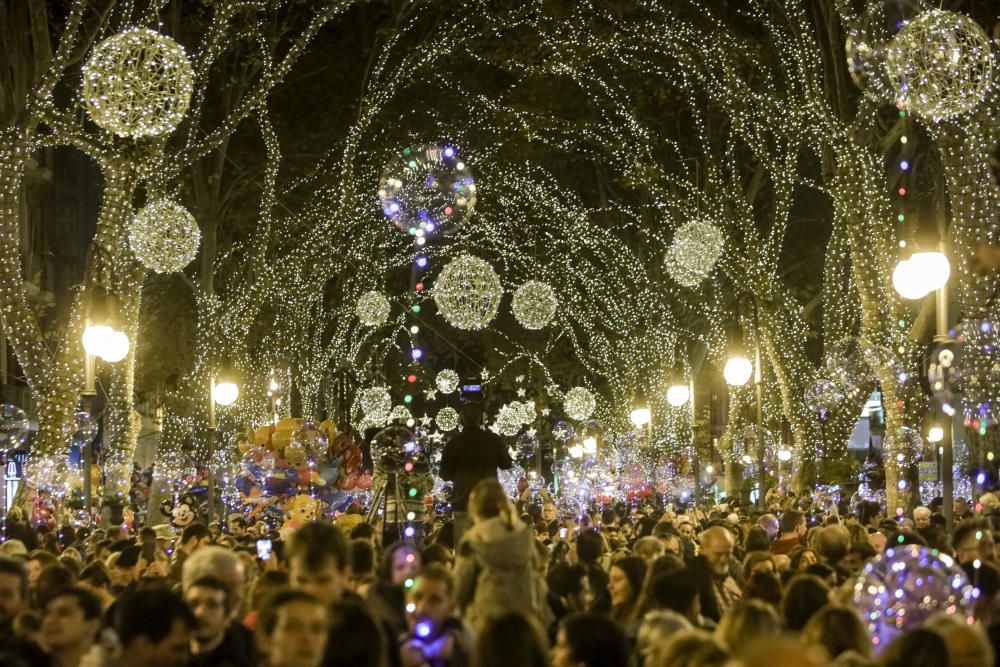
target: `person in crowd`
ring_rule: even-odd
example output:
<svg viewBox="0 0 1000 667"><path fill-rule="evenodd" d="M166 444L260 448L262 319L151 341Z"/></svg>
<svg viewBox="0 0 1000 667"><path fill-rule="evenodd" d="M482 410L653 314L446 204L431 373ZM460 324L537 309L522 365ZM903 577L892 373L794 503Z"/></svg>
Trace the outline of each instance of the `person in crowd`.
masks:
<svg viewBox="0 0 1000 667"><path fill-rule="evenodd" d="M594 597L591 590L586 568L579 564L560 563L550 569L546 578L548 589L547 600L556 623L570 613L580 613L588 611L592 606ZM554 637L555 627L550 631L550 637Z"/></svg>
<svg viewBox="0 0 1000 667"><path fill-rule="evenodd" d="M780 532L780 523L777 516L774 514L769 512L762 515L757 519L757 525L763 528L769 540L772 541L777 538Z"/></svg>
<svg viewBox="0 0 1000 667"><path fill-rule="evenodd" d="M640 595L645 577L647 567L645 559L633 556L623 558L612 564L609 570L609 577L608 588L611 598L611 618L629 630L632 635L637 628L636 615Z"/></svg>
<svg viewBox="0 0 1000 667"><path fill-rule="evenodd" d="M680 570L668 574L659 576L651 582L652 610L671 610L684 617L695 627L714 626L714 622L703 617L701 613L701 604L698 583L687 570Z"/></svg>
<svg viewBox="0 0 1000 667"><path fill-rule="evenodd" d="M770 550L772 554L789 554L795 547L799 546L806 531L806 524L805 515L797 510L788 510L781 514L780 524L781 528L779 536L770 543Z"/></svg>
<svg viewBox="0 0 1000 667"><path fill-rule="evenodd" d="M469 664L472 644L471 638L463 622L456 616L457 606L454 595L454 586L450 572L438 564L424 567L417 576L412 587L406 590L407 611L409 631L404 637L400 650L402 667L414 667L429 664L439 667L450 667Z"/></svg>
<svg viewBox="0 0 1000 667"><path fill-rule="evenodd" d="M333 525L320 523L309 523L293 533L286 550L286 556L289 575L289 582L292 588L308 593L329 607L340 601L349 589L350 552L347 540L341 531Z"/></svg>
<svg viewBox="0 0 1000 667"><path fill-rule="evenodd" d="M211 576L221 580L226 587L229 598L229 607L233 614L242 606L246 579L245 568L242 561L234 551L219 546L209 545L199 549L187 558L183 566L181 579L182 589L186 590L193 582L207 576Z"/></svg>
<svg viewBox="0 0 1000 667"><path fill-rule="evenodd" d="M677 631L660 647L654 667L722 667L727 661L729 657L722 645L710 634L704 631L696 629Z"/></svg>
<svg viewBox="0 0 1000 667"><path fill-rule="evenodd" d="M790 551L788 555L790 559L790 572L794 574L799 573L804 573L810 566L820 561L814 549L800 546Z"/></svg>
<svg viewBox="0 0 1000 667"><path fill-rule="evenodd" d="M44 646L58 667L77 667L94 644L102 624L102 612L101 601L96 595L81 587L69 587L48 597L45 604L41 630Z"/></svg>
<svg viewBox="0 0 1000 667"><path fill-rule="evenodd" d="M628 663L630 652L628 640L623 630L606 616L593 613L571 614L560 623L555 643L550 652L552 667L619 667Z"/></svg>
<svg viewBox="0 0 1000 667"><path fill-rule="evenodd" d="M199 624L193 633L191 648L192 658L191 667L233 666L252 664L256 661L254 639L250 632L241 624L233 621L233 595L229 587L219 578L212 575L204 575L184 585L183 594ZM189 559L184 568L193 563Z"/></svg>
<svg viewBox="0 0 1000 667"><path fill-rule="evenodd" d="M531 667L548 667L547 643L533 618L518 611L510 611L491 618L478 638L474 655L471 664L475 667L505 667L512 665Z"/></svg>
<svg viewBox="0 0 1000 667"><path fill-rule="evenodd" d="M587 571L590 588L594 596L593 611L606 612L610 611L611 605L610 594L607 587L608 581L608 574L600 563L604 550L604 542L599 533L591 529L585 529L580 532L576 540L576 553L578 561Z"/></svg>
<svg viewBox="0 0 1000 667"><path fill-rule="evenodd" d="M940 633L928 628L919 628L902 634L888 645L880 656L879 661L879 667L942 667L950 664L950 658L947 643Z"/></svg>
<svg viewBox="0 0 1000 667"><path fill-rule="evenodd" d="M912 514L914 523L914 526L918 531L930 525L932 511L927 507L923 506L919 506L914 509Z"/></svg>
<svg viewBox="0 0 1000 667"><path fill-rule="evenodd" d="M387 634L391 637L398 637L407 631L407 617L405 609L405 585L411 585L421 565L419 552L414 545L408 542L400 541L389 546L380 563L375 580L368 590L367 600L369 609L385 626Z"/></svg>
<svg viewBox="0 0 1000 667"><path fill-rule="evenodd" d="M967 499L963 497L955 497L953 504L953 518L956 524L964 521L968 519L974 518L974 514Z"/></svg>
<svg viewBox="0 0 1000 667"><path fill-rule="evenodd" d="M950 658L950 667L993 667L995 658L993 650L986 636L978 626L970 625L953 615L939 614L925 623L924 627L937 631L945 640Z"/></svg>
<svg viewBox="0 0 1000 667"><path fill-rule="evenodd" d="M648 536L637 539L632 547L633 554L643 559L648 567L665 553L665 547L663 542L658 538L651 536Z"/></svg>
<svg viewBox="0 0 1000 667"><path fill-rule="evenodd" d="M459 546L465 533L471 526L469 503L472 492L481 480L497 480L497 469L508 470L513 464L507 446L499 436L483 428L482 408L477 401L467 401L462 408L462 430L453 435L443 450L439 473L442 479L453 483L451 502L454 516L454 544Z"/></svg>
<svg viewBox="0 0 1000 667"><path fill-rule="evenodd" d="M20 637L15 631L15 618L28 608L29 596L29 581L27 569L21 561L7 558L0 558L0 664L7 662L14 665L24 664L30 667L40 667L51 664L49 658L39 646L28 639Z"/></svg>
<svg viewBox="0 0 1000 667"><path fill-rule="evenodd" d="M330 613L327 605L309 593L300 590L282 589L274 592L263 602L258 620L257 639L266 667L319 667L325 663L324 658L327 647Z"/></svg>
<svg viewBox="0 0 1000 667"><path fill-rule="evenodd" d="M846 607L831 604L824 607L814 614L802 629L802 638L809 645L822 646L832 660L844 655L853 655L863 659L871 657L872 642L865 627L857 613L853 610Z"/></svg>
<svg viewBox="0 0 1000 667"><path fill-rule="evenodd" d="M119 598L113 609L112 625L120 645L121 663L130 667L183 667L189 663L191 637L199 624L188 606L180 596L163 587L155 587L145 589L130 591Z"/></svg>
<svg viewBox="0 0 1000 667"><path fill-rule="evenodd" d="M956 560L963 565L972 563L977 560L997 564L996 548L992 533L985 521L978 520L965 522L956 528L953 538Z"/></svg>
<svg viewBox="0 0 1000 667"><path fill-rule="evenodd" d="M181 534L179 543L175 551L171 571L171 578L175 581L180 581L185 561L199 549L211 543L212 534L208 526L198 522L194 522L185 527Z"/></svg>
<svg viewBox="0 0 1000 667"><path fill-rule="evenodd" d="M635 662L640 666L656 664L660 647L672 636L677 632L689 629L693 627L687 619L673 611L660 610L650 612L643 617L638 629L634 654Z"/></svg>
<svg viewBox="0 0 1000 667"><path fill-rule="evenodd" d="M690 574L698 583L701 609L701 613L717 623L721 618L742 596L741 586L732 575L730 568L735 548L735 540L731 532L723 526L712 526L702 533L700 540L701 554L694 559L690 567Z"/></svg>
<svg viewBox="0 0 1000 667"><path fill-rule="evenodd" d="M760 600L769 604L775 608L779 608L783 595L783 589L781 581L777 575L769 572L754 572L748 579L743 590L743 599L753 599Z"/></svg>
<svg viewBox="0 0 1000 667"><path fill-rule="evenodd" d="M771 541L767 533L763 527L759 526L751 526L747 529L745 538L743 542L744 551L748 555L751 553L758 553L769 554Z"/></svg>
<svg viewBox="0 0 1000 667"><path fill-rule="evenodd" d="M368 540L360 539L352 539L350 543L351 551L351 567L350 590L360 597L366 597L369 589L375 579L376 572L375 551L372 545ZM423 562L423 552L420 560Z"/></svg>
<svg viewBox="0 0 1000 667"><path fill-rule="evenodd" d="M100 599L103 611L107 611L115 601L115 597L111 591L111 579L104 564L99 561L94 561L87 565L81 572L77 582L80 586L92 592Z"/></svg>
<svg viewBox="0 0 1000 667"><path fill-rule="evenodd" d="M773 637L779 635L782 629L781 621L773 607L766 603L758 600L740 600L728 613L724 615L714 632L715 637L725 649L734 654L738 654L751 643L763 637Z"/></svg>
<svg viewBox="0 0 1000 667"><path fill-rule="evenodd" d="M529 613L536 613L543 601L538 594L535 581L536 557L532 527L519 520L514 514L513 502L508 498L499 482L494 479L484 479L476 485L470 496L468 507L474 523L459 545L454 572L457 599L465 618L477 631L481 630L487 618L506 611L517 610Z"/></svg>
<svg viewBox="0 0 1000 667"><path fill-rule="evenodd" d="M755 550L747 552L744 558L743 565L743 571L748 577L753 574L760 572L776 574L777 570L773 555L768 551Z"/></svg>
<svg viewBox="0 0 1000 667"><path fill-rule="evenodd" d="M815 575L801 574L792 578L787 587L781 607L781 612L784 619L786 628L795 632L801 631L812 616L829 603L830 588L824 581Z"/></svg>

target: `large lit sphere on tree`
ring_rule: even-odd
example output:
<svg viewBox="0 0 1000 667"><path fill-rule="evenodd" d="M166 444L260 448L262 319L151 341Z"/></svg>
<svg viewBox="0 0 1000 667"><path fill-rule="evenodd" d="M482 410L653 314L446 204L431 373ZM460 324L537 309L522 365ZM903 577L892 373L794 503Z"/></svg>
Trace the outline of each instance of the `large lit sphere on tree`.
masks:
<svg viewBox="0 0 1000 667"><path fill-rule="evenodd" d="M174 131L188 109L193 89L193 74L190 62L183 48L173 39L148 29L133 29L108 38L97 45L83 67L83 100L90 116L98 126L119 136L136 138L160 136Z"/></svg>
<svg viewBox="0 0 1000 667"><path fill-rule="evenodd" d="M450 406L446 406L438 411L435 420L436 425L441 431L448 432L453 430L458 427L459 421L459 416L456 410Z"/></svg>
<svg viewBox="0 0 1000 667"><path fill-rule="evenodd" d="M167 198L161 198L150 203L134 215L129 231L129 245L136 259L146 267L158 273L170 273L180 271L196 257L200 240L200 232L194 217L182 206Z"/></svg>
<svg viewBox="0 0 1000 667"><path fill-rule="evenodd" d="M923 11L922 0L870 0L863 5L862 13L843 25L847 36L845 47L848 70L854 82L869 98L881 103L886 103L895 98L886 67L886 55L892 39L904 25Z"/></svg>
<svg viewBox="0 0 1000 667"><path fill-rule="evenodd" d="M486 261L471 255L463 254L448 263L439 276L435 284L433 292L435 302L442 317L455 327L470 330L478 330L487 326L497 313L502 295L502 288L499 278L491 265Z"/></svg>
<svg viewBox="0 0 1000 667"><path fill-rule="evenodd" d="M5 451L15 449L23 445L26 441L29 430L29 421L25 412L17 406L12 404L5 404L0 407L0 451Z"/></svg>
<svg viewBox="0 0 1000 667"><path fill-rule="evenodd" d="M476 201L476 183L466 164L454 147L445 145L405 149L387 165L380 182L378 194L382 211L397 227L418 239L422 239L460 223L473 211Z"/></svg>
<svg viewBox="0 0 1000 667"><path fill-rule="evenodd" d="M388 419L393 406L391 397L388 390L384 387L370 387L362 390L359 395L358 402L361 412L368 421L375 423L385 423Z"/></svg>
<svg viewBox="0 0 1000 667"><path fill-rule="evenodd" d="M362 295L358 300L356 307L356 313L361 323L367 326L374 327L380 326L387 321L390 311L390 305L388 300L382 293L375 291L369 291Z"/></svg>
<svg viewBox="0 0 1000 667"><path fill-rule="evenodd" d="M903 108L932 121L938 121L972 111L981 103L989 88L992 75L992 64L989 38L977 22L964 14L930 8L905 25L893 39L887 51L886 67L895 90L897 103Z"/></svg>
<svg viewBox="0 0 1000 667"><path fill-rule="evenodd" d="M574 387L568 391L564 399L564 410L567 416L576 420L584 420L589 418L593 413L596 408L596 400L592 393L587 389L583 387Z"/></svg>
<svg viewBox="0 0 1000 667"><path fill-rule="evenodd" d="M554 317L558 306L558 300L552 287L547 283L533 280L523 284L514 293L512 304L512 311L518 322L527 329L534 330L542 329L550 323Z"/></svg>
<svg viewBox="0 0 1000 667"><path fill-rule="evenodd" d="M445 394L450 394L455 392L459 385L460 379L458 373L451 369L444 369L438 373L435 379L435 384L438 390Z"/></svg>
<svg viewBox="0 0 1000 667"><path fill-rule="evenodd" d="M674 237L665 257L665 268L675 281L684 287L695 287L712 271L724 248L724 236L717 226L705 221L692 221L683 225L675 232Z"/></svg>
<svg viewBox="0 0 1000 667"><path fill-rule="evenodd" d="M876 649L882 649L899 635L920 626L931 617L940 614L955 615L964 624L971 624L973 608L980 593L969 582L965 572L951 557L930 548L916 545L905 545L895 548L887 548L884 553L868 563L857 577L854 587L853 604L867 625L869 637Z"/></svg>
<svg viewBox="0 0 1000 667"><path fill-rule="evenodd" d="M494 425L494 429L499 433L506 436L512 436L517 435L523 425L518 407L512 404L506 404L499 409Z"/></svg>

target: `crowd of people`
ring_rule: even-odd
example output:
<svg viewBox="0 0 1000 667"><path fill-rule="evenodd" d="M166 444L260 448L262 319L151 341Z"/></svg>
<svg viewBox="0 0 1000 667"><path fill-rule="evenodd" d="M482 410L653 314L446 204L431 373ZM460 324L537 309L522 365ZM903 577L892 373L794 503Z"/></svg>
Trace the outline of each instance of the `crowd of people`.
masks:
<svg viewBox="0 0 1000 667"><path fill-rule="evenodd" d="M349 531L328 522L308 523L283 542L263 524L248 526L241 515L232 515L223 527L194 522L175 538L170 531L143 528L133 537L122 528L49 530L12 519L0 548L0 665L124 665L140 667L267 665L273 667L363 666L394 667L448 666L657 667L876 665L888 667L986 667L993 665L1000 640L1000 618L993 622L993 603L1000 589L1000 568L992 534L1000 502L988 493L974 506L957 501L955 530L948 532L939 506L888 517L876 503L862 503L854 514L813 515L791 508L774 512L733 511L724 505L709 511L623 507L565 517L548 495L509 498L497 480L488 476L475 484L465 506L471 523L458 539L452 522L440 523L418 543L409 538L382 545L379 531L356 515ZM945 615L906 631L877 653L859 610L852 606L853 584L860 568L888 545L921 544L949 553L972 575L979 590L973 626ZM270 540L270 552L258 550L257 540Z"/></svg>

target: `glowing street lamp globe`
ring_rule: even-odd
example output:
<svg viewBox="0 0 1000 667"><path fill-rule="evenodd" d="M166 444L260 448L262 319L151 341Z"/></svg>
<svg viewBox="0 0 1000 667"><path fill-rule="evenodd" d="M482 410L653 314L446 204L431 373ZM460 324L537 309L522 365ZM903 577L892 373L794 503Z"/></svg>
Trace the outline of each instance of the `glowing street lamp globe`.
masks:
<svg viewBox="0 0 1000 667"><path fill-rule="evenodd" d="M741 356L737 356L729 358L723 370L723 373L726 383L732 386L744 386L749 380L753 371L753 366L750 360Z"/></svg>
<svg viewBox="0 0 1000 667"><path fill-rule="evenodd" d="M107 340L102 357L107 362L114 363L123 360L129 352L130 348L130 342L126 334L120 331L113 331Z"/></svg>
<svg viewBox="0 0 1000 667"><path fill-rule="evenodd" d="M903 299L913 300L922 298L931 292L942 288L947 282L950 277L951 267L947 256L938 251L916 252L908 259L901 260L894 269L892 279L894 289Z"/></svg>
<svg viewBox="0 0 1000 667"><path fill-rule="evenodd" d="M932 426L928 431L927 440L930 442L935 443L939 442L943 439L944 435L944 429L940 426Z"/></svg>
<svg viewBox="0 0 1000 667"><path fill-rule="evenodd" d="M630 418L631 422L637 427L642 427L651 422L651 410L647 407L642 407L631 410Z"/></svg>
<svg viewBox="0 0 1000 667"><path fill-rule="evenodd" d="M673 407L680 407L686 404L690 397L690 391L688 386L679 384L669 387L666 397L669 404Z"/></svg>
<svg viewBox="0 0 1000 667"><path fill-rule="evenodd" d="M85 350L89 355L103 358L105 351L110 343L110 339L113 335L114 331L110 326L104 325L89 325L85 330L82 337L82 342Z"/></svg>
<svg viewBox="0 0 1000 667"><path fill-rule="evenodd" d="M212 397L216 404L223 406L228 406L233 404L239 398L239 389L237 385L230 381L222 381L215 384L212 391Z"/></svg>

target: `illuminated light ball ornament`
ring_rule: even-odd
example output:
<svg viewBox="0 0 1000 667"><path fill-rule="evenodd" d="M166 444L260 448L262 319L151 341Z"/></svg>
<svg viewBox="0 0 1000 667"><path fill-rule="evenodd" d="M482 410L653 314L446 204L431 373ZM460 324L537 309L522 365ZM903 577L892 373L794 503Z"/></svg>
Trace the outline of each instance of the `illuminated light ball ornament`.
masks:
<svg viewBox="0 0 1000 667"><path fill-rule="evenodd" d="M180 122L188 109L193 90L193 73L190 61L182 46L169 37L148 29L133 29L105 39L92 51L83 68L83 100L89 115L98 126L119 136L136 138L161 136L172 132Z"/></svg>
<svg viewBox="0 0 1000 667"><path fill-rule="evenodd" d="M574 387L567 392L564 401L564 411L571 419L578 420L586 420L591 416L596 408L596 400L593 394L587 389L583 387Z"/></svg>
<svg viewBox="0 0 1000 667"><path fill-rule="evenodd" d="M883 449L887 463L891 460L899 467L906 467L915 465L923 459L924 449L923 439L919 431L906 426L902 426L885 435L883 443Z"/></svg>
<svg viewBox="0 0 1000 667"><path fill-rule="evenodd" d="M874 379L873 374L866 360L863 345L858 337L848 336L833 344L826 357L826 368L832 380L839 384L846 394L851 394L862 388Z"/></svg>
<svg viewBox="0 0 1000 667"><path fill-rule="evenodd" d="M957 360L958 376L958 387L962 395L963 409L971 427L985 434L986 426L1000 416L998 389L1000 385L1000 338L996 324L992 319L986 318L981 319L973 318L964 320L957 325L953 333L960 344L960 355Z"/></svg>
<svg viewBox="0 0 1000 667"><path fill-rule="evenodd" d="M547 283L539 281L529 281L520 286L514 293L512 304L512 311L515 317L524 328L531 330L538 330L547 326L554 318L558 305L558 300L552 287Z"/></svg>
<svg viewBox="0 0 1000 667"><path fill-rule="evenodd" d="M819 379L805 390L804 401L807 408L818 417L820 421L826 420L829 415L837 409L844 399L844 395L837 383L827 379Z"/></svg>
<svg viewBox="0 0 1000 667"><path fill-rule="evenodd" d="M10 404L5 404L0 407L0 451L6 451L16 449L22 446L26 443L29 430L29 421L24 411L16 405Z"/></svg>
<svg viewBox="0 0 1000 667"><path fill-rule="evenodd" d="M371 387L361 391L359 395L358 401L361 412L368 421L375 423L385 423L388 419L393 407L391 397L388 391L385 387Z"/></svg>
<svg viewBox="0 0 1000 667"><path fill-rule="evenodd" d="M779 449L772 433L768 430L755 425L748 425L732 439L729 456L732 461L741 465L745 474L752 477L757 476L760 472L760 462L764 464L765 472L771 471L779 462L777 454Z"/></svg>
<svg viewBox="0 0 1000 667"><path fill-rule="evenodd" d="M451 146L425 146L418 148L406 148L388 164L380 181L378 194L382 213L400 229L415 237L418 243L429 236L460 224L473 212L476 202L476 184L473 176L455 148Z"/></svg>
<svg viewBox="0 0 1000 667"><path fill-rule="evenodd" d="M511 404L506 404L499 409L494 424L493 429L498 433L505 436L514 436L518 434L523 425L518 408Z"/></svg>
<svg viewBox="0 0 1000 667"><path fill-rule="evenodd" d="M922 3L914 0L871 0L865 3L863 14L848 21L845 26L847 35L845 49L848 70L855 85L874 101L885 103L895 98L886 67L886 52L893 38L906 23L916 17L923 9Z"/></svg>
<svg viewBox="0 0 1000 667"><path fill-rule="evenodd" d="M400 404L393 407L388 416L388 421L393 422L397 421L401 422L405 422L413 418L409 409L404 405Z"/></svg>
<svg viewBox="0 0 1000 667"><path fill-rule="evenodd" d="M138 261L148 268L158 273L170 273L180 271L196 258L201 235L194 217L181 205L168 198L161 198L153 201L137 212L131 222L128 235L130 248Z"/></svg>
<svg viewBox="0 0 1000 667"><path fill-rule="evenodd" d="M439 276L433 290L433 296L439 312L445 320L457 328L469 330L480 330L487 326L497 314L502 294L502 287L499 278L491 265L484 260L468 254L463 254L448 263Z"/></svg>
<svg viewBox="0 0 1000 667"><path fill-rule="evenodd" d="M438 373L435 379L435 385L438 390L445 394L450 394L455 392L459 385L460 379L458 374L454 370L448 369L444 369Z"/></svg>
<svg viewBox="0 0 1000 667"><path fill-rule="evenodd" d="M387 298L381 293L377 291L369 291L364 294L358 299L356 307L356 315L364 326L375 327L380 326L386 322L390 313L390 304Z"/></svg>
<svg viewBox="0 0 1000 667"><path fill-rule="evenodd" d="M553 424L552 431L552 435L557 439L565 442L573 438L575 434L575 430L571 424L563 420L559 420Z"/></svg>
<svg viewBox="0 0 1000 667"><path fill-rule="evenodd" d="M96 420L90 413L83 411L78 411L74 413L72 421L64 425L63 432L68 443L78 445L92 442L96 438L98 431L98 425Z"/></svg>
<svg viewBox="0 0 1000 667"><path fill-rule="evenodd" d="M989 88L992 76L992 62L989 38L977 22L964 14L936 9L929 9L907 23L893 39L888 48L886 58L886 68L895 90L897 105L928 120L939 121L972 111L981 103Z"/></svg>
<svg viewBox="0 0 1000 667"><path fill-rule="evenodd" d="M456 410L449 405L439 410L435 418L435 422L437 426L441 431L448 432L452 431L458 427L459 423L459 416Z"/></svg>
<svg viewBox="0 0 1000 667"><path fill-rule="evenodd" d="M686 287L695 287L713 270L724 248L724 236L720 229L707 221L691 221L681 226L675 233L665 258L665 268L674 280L679 284Z"/></svg>
<svg viewBox="0 0 1000 667"><path fill-rule="evenodd" d="M521 425L528 425L534 422L537 415L535 401L529 401L523 402L519 401L514 401L509 404L515 417Z"/></svg>
<svg viewBox="0 0 1000 667"><path fill-rule="evenodd" d="M884 649L897 636L920 626L931 617L940 614L953 615L969 626L973 623L973 609L980 592L970 584L963 569L957 565L951 557L930 548L917 545L903 545L886 549L883 554L869 562L858 576L854 585L853 603L866 624L873 645L877 651Z"/></svg>
<svg viewBox="0 0 1000 667"><path fill-rule="evenodd" d="M534 457L537 451L539 444L538 436L529 432L525 432L518 436L516 443L516 454L515 458L520 459L530 459Z"/></svg>

